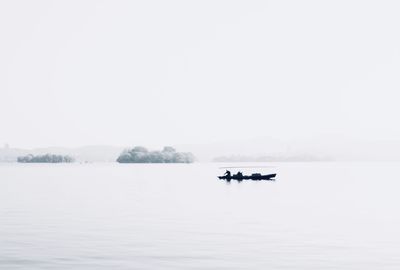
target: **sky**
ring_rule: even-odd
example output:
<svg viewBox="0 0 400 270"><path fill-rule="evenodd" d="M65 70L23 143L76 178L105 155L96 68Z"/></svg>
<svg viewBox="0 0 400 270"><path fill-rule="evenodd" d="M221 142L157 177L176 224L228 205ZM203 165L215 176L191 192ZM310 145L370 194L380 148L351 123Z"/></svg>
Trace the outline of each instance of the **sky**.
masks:
<svg viewBox="0 0 400 270"><path fill-rule="evenodd" d="M138 145L155 146L246 139L263 136L288 140L324 136L379 140L394 140L400 138L400 128L398 124L400 88L400 1L151 1L28 1L16 0L12 1L0 1L0 145L6 143L14 147L77 146L91 144Z"/></svg>

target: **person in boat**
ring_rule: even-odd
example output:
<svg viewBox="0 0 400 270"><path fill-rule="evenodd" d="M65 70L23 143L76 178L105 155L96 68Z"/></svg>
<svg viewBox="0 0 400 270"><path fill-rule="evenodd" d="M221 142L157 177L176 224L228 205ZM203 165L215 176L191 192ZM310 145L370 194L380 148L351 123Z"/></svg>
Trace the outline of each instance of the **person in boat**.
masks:
<svg viewBox="0 0 400 270"><path fill-rule="evenodd" d="M235 176L239 178L243 178L243 173L239 171Z"/></svg>
<svg viewBox="0 0 400 270"><path fill-rule="evenodd" d="M227 169L224 175L225 176L228 178L232 177L231 176L231 172L228 170Z"/></svg>

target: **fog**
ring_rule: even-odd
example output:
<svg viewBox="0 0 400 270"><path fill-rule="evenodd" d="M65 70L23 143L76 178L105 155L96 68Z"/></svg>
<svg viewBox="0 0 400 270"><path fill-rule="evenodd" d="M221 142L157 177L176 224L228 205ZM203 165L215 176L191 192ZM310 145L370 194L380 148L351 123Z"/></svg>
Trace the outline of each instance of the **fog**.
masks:
<svg viewBox="0 0 400 270"><path fill-rule="evenodd" d="M99 144L123 146L143 145L152 148L164 146L247 140L263 137L290 142L294 140L312 140L319 137L344 138L357 141L396 141L400 135L400 126L395 123L399 114L400 35L398 34L400 5L397 1L0 1L0 143L8 143L14 147L77 146Z"/></svg>

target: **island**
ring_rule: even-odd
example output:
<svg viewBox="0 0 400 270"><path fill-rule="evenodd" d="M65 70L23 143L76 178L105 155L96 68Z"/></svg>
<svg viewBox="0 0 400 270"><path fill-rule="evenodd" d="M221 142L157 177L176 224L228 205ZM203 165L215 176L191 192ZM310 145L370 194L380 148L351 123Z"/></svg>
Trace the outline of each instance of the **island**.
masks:
<svg viewBox="0 0 400 270"><path fill-rule="evenodd" d="M138 146L131 149L124 150L117 159L117 162L122 163L192 163L195 159L193 154L188 152L177 152L173 147L165 146L162 151L150 151L145 148L146 147Z"/></svg>
<svg viewBox="0 0 400 270"><path fill-rule="evenodd" d="M38 155L35 156L31 154L24 156L20 156L17 158L17 162L22 163L69 163L74 162L74 158L67 155L56 155L52 154Z"/></svg>

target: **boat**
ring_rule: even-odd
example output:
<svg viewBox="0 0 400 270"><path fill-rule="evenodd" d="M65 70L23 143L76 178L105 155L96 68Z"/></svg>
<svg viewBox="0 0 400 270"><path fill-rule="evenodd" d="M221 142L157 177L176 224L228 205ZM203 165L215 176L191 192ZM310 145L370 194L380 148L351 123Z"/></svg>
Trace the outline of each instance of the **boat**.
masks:
<svg viewBox="0 0 400 270"><path fill-rule="evenodd" d="M257 173L249 175L238 175L236 174L229 176L230 175L218 176L219 179L224 180L230 181L232 180L236 180L240 181L245 180L256 180L254 181L261 180L267 180L274 181L276 176L276 174L270 174L264 175Z"/></svg>

